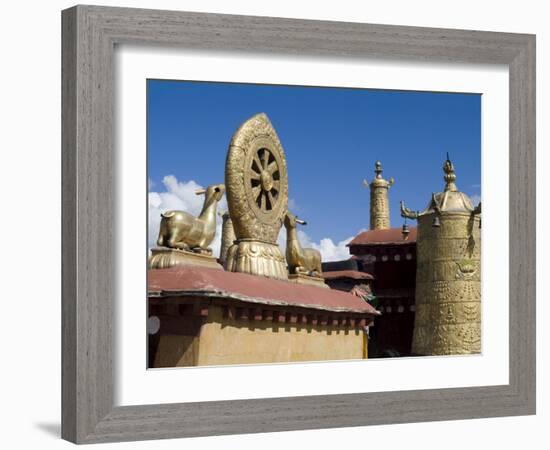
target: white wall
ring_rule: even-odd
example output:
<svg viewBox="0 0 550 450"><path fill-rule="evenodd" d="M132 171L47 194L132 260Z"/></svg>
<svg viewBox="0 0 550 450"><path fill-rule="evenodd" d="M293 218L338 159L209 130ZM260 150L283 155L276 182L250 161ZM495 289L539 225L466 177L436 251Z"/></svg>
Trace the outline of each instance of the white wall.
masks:
<svg viewBox="0 0 550 450"><path fill-rule="evenodd" d="M60 24L60 10L73 5L71 1L52 0L48 1L4 2L1 11L1 27L2 65L0 71L1 188L3 204L0 226L4 255L1 261L2 299L2 370L0 374L0 397L3 428L0 438L4 448L64 448L71 445L59 439L60 395ZM542 282L548 239L542 232L549 220L543 213L543 167L549 159L539 150L548 146L548 131L542 129L550 120L548 109L548 73L550 29L543 1L433 1L355 2L351 0L320 2L238 0L148 1L105 1L101 4L110 5L303 18L533 33L537 33L537 96L539 215L538 237L539 261L538 277ZM317 449L356 446L364 448L408 448L439 449L444 442L445 449L484 448L515 449L524 447L543 448L543 439L548 442L543 423L549 421L549 396L544 381L543 366L548 359L548 331L543 329L543 318L546 314L541 281L538 296L538 416L298 432L119 444L117 448L224 448L295 448L308 445Z"/></svg>

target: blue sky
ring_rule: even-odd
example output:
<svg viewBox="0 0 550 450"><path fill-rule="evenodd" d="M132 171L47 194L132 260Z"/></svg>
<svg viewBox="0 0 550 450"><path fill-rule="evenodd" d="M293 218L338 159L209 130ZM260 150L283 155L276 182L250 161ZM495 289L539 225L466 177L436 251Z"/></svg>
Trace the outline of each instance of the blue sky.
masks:
<svg viewBox="0 0 550 450"><path fill-rule="evenodd" d="M265 112L275 127L286 154L289 176L289 195L295 213L309 222L304 230L314 242L329 237L335 242L349 238L369 225L369 193L362 183L363 178L372 179L375 160L379 159L383 165L385 178L394 177L396 182L390 191L391 226L401 226L403 221L399 214L399 201L404 200L411 209L424 209L433 192L443 189L442 166L448 151L456 168L458 188L470 195L479 195L481 180L481 95L464 94L284 86L156 80L148 80L148 175L151 182L150 191L163 192L163 178L171 174L180 182L194 181L203 186L223 182L225 159L230 138L240 124L256 113Z"/></svg>

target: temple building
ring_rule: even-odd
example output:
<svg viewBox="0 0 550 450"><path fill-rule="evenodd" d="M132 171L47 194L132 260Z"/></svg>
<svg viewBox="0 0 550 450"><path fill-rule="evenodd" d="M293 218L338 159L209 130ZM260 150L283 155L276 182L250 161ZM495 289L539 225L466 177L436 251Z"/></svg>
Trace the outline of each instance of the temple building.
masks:
<svg viewBox="0 0 550 450"><path fill-rule="evenodd" d="M408 234L403 234L401 227L365 231L356 236L348 245L352 258L357 261L363 272L370 274L373 278L372 289L374 297L372 303L383 314L376 319L375 325L370 333L371 339L371 356L404 356L410 354L412 341L415 312L416 237L416 228L410 228Z"/></svg>
<svg viewBox="0 0 550 450"><path fill-rule="evenodd" d="M331 360L368 358L368 328L379 313L360 297L344 292L251 275L189 265L182 265L166 269L150 269L148 282L149 316L157 318L161 327L149 336L149 368L167 367Z"/></svg>
<svg viewBox="0 0 550 450"><path fill-rule="evenodd" d="M374 326L370 329L370 357L393 356L405 356L411 353L415 312L416 260L416 227L392 228L390 221L388 190L394 183L393 177L387 180L382 177L383 170L381 162L377 161L375 165L375 176L372 182L363 181L370 190L370 229L357 235L348 244L350 255L350 261L328 264L324 271L325 277L330 277L333 269L338 271L338 265L347 264L356 268L355 270L371 277L371 302L382 315L376 318Z"/></svg>
<svg viewBox="0 0 550 450"><path fill-rule="evenodd" d="M363 359L368 357L369 328L380 314L368 301L372 277L365 274L357 275L362 285L353 290L330 288L331 281L324 279L320 252L312 248L303 248L298 239L297 227L307 224L288 210L289 182L284 151L275 130L265 114L257 114L242 124L231 139L225 163L225 183L197 190L196 195L204 195L204 205L197 218L184 211L166 211L162 213L157 246L151 250L148 274L148 364L150 368L324 360ZM216 232L217 206L225 193L229 209L222 217L222 243L219 258L214 255L210 247ZM277 239L283 226L286 232L286 249L280 249ZM346 283L348 273L341 276L336 284Z"/></svg>
<svg viewBox="0 0 550 450"><path fill-rule="evenodd" d="M375 165L375 176L372 182L363 181L370 190L370 230L362 232L356 236L347 244L350 254L349 260L323 263L323 275L327 284L335 289L340 289L362 296L381 313L376 319L369 331L369 339L370 357L399 356L411 355L411 351L415 311L416 231L414 227L391 228L390 220L388 190L394 183L393 177L386 181L382 176L383 170L381 162L377 161Z"/></svg>

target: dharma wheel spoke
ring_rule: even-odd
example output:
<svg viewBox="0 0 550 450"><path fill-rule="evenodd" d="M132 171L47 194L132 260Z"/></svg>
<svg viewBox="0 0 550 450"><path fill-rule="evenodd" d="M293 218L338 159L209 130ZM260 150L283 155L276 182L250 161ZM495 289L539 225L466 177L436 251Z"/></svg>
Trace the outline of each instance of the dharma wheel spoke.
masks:
<svg viewBox="0 0 550 450"><path fill-rule="evenodd" d="M262 190L261 186L258 185L258 186L252 188L252 192L253 198L257 201L259 196L262 192Z"/></svg>
<svg viewBox="0 0 550 450"><path fill-rule="evenodd" d="M269 209L271 209L275 203L274 197L271 191L269 191L268 190L267 195L269 202Z"/></svg>
<svg viewBox="0 0 550 450"><path fill-rule="evenodd" d="M257 173L261 172L262 168L262 163L261 163L259 158L257 154L255 154L254 157L254 161L256 165L257 169L254 168L254 165L252 166L254 171L255 170Z"/></svg>
<svg viewBox="0 0 550 450"><path fill-rule="evenodd" d="M262 166L261 166L264 170L267 168L269 156L269 151L266 149L261 149L263 150L262 157Z"/></svg>
<svg viewBox="0 0 550 450"><path fill-rule="evenodd" d="M272 190L276 190L274 191L278 192L280 191L280 182L279 180L275 180L274 179L273 184Z"/></svg>
<svg viewBox="0 0 550 450"><path fill-rule="evenodd" d="M260 195L260 208L263 210L267 209L266 208L266 197L264 192L263 191Z"/></svg>
<svg viewBox="0 0 550 450"><path fill-rule="evenodd" d="M270 163L267 168L267 171L272 175L278 170L278 166L276 162L277 161L274 161Z"/></svg>

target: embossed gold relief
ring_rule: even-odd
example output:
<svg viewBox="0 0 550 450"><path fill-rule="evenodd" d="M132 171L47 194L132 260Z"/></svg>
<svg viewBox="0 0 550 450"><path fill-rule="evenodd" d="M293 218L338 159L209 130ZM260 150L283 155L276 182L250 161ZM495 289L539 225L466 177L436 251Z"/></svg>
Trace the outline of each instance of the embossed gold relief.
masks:
<svg viewBox="0 0 550 450"><path fill-rule="evenodd" d="M388 199L388 190L394 184L394 179L392 178L388 181L382 178L383 169L381 164L378 160L375 164L375 173L376 175L373 181L369 183L366 179L363 183L365 186L370 188L370 230L381 229L386 229L390 228L390 221Z"/></svg>
<svg viewBox="0 0 550 450"><path fill-rule="evenodd" d="M415 327L413 335L413 340L415 347L415 353L421 355L446 355L473 354L481 352L481 328L480 323L464 323L455 325L434 325L426 327Z"/></svg>
<svg viewBox="0 0 550 450"><path fill-rule="evenodd" d="M456 281L448 281L418 282L416 288L416 304L429 303L442 303L448 301L460 302L477 301L481 300L481 287L480 282L455 280Z"/></svg>
<svg viewBox="0 0 550 450"><path fill-rule="evenodd" d="M480 276L479 265L479 261L465 260L461 260L459 261L455 261L457 268L455 274L455 278L465 280L479 280Z"/></svg>
<svg viewBox="0 0 550 450"><path fill-rule="evenodd" d="M481 306L479 302L476 301L472 302L452 302L436 304L417 304L416 308L415 325L420 326L429 326L436 323L443 324L453 324L481 322Z"/></svg>
<svg viewBox="0 0 550 450"><path fill-rule="evenodd" d="M278 245L259 241L251 239L240 239L238 243L232 247L234 254L227 260L231 262L231 266L227 266L227 270L267 276L274 278L286 279L288 275L286 267L286 261L282 255Z"/></svg>
<svg viewBox="0 0 550 450"><path fill-rule="evenodd" d="M415 326L413 336L412 353L420 355L431 355L479 353L481 349L481 267L480 263L481 241L481 204L474 208L467 195L458 191L455 183L456 177L453 164L447 158L443 168L444 172L445 188L443 192L433 194L427 208L421 212L412 211L401 202L401 213L404 218L418 219L417 250L416 298Z"/></svg>
<svg viewBox="0 0 550 450"><path fill-rule="evenodd" d="M447 239L466 239L467 243L471 236L476 240L480 235L480 220L479 216L472 218L473 211L467 214L459 212L454 213L451 215L446 213L446 228L438 227L441 229L434 229L433 223L434 217L437 215L441 220L441 215L435 211L432 212L427 214L420 213L418 220L418 232L424 232L425 235L437 233L437 236ZM471 226L472 221L476 226ZM465 229L467 232L465 235Z"/></svg>
<svg viewBox="0 0 550 450"><path fill-rule="evenodd" d="M446 255L457 255L460 259L467 258L479 258L480 256L481 247L477 245L470 247L468 241L464 239L453 239L451 238L443 240L439 239L433 244L437 247L432 247L425 245L417 245L417 254L420 259L426 259L426 256L431 256L436 255L435 257L439 259L441 254L442 259Z"/></svg>
<svg viewBox="0 0 550 450"><path fill-rule="evenodd" d="M280 141L267 116L261 112L247 120L235 133L230 143L226 161L225 174L229 212L236 238L235 248L231 247L228 252L227 270L284 279L288 278L285 260L276 241L287 211L288 199L288 179L285 155Z"/></svg>
<svg viewBox="0 0 550 450"><path fill-rule="evenodd" d="M427 281L432 282L439 281L443 281L451 279L476 281L480 281L481 274L479 267L479 261L473 260L473 257L471 261L461 260L457 261L447 260L439 260L424 262L420 262L417 266L417 281L422 282Z"/></svg>

